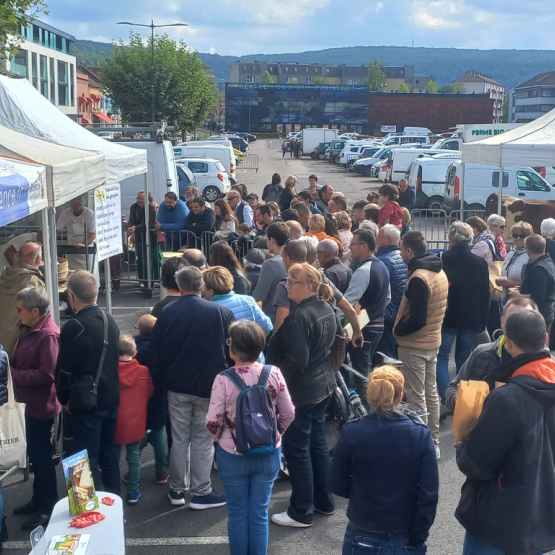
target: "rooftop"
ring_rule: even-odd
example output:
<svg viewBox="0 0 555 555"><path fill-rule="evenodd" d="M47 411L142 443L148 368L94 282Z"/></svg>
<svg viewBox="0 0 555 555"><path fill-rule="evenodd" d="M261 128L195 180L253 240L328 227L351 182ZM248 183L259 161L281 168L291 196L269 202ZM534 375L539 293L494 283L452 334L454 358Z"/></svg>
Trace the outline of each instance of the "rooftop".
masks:
<svg viewBox="0 0 555 555"><path fill-rule="evenodd" d="M33 19L28 25L35 25L57 35L70 41L76 41L75 36L71 35L51 26L36 19Z"/></svg>
<svg viewBox="0 0 555 555"><path fill-rule="evenodd" d="M550 72L546 72L540 73L528 80L516 86L515 89L526 87L537 86L551 86L555 85L555 70Z"/></svg>
<svg viewBox="0 0 555 555"><path fill-rule="evenodd" d="M464 76L460 78L455 79L454 82L483 82L500 86L504 86L494 80L491 76L475 71L466 71Z"/></svg>

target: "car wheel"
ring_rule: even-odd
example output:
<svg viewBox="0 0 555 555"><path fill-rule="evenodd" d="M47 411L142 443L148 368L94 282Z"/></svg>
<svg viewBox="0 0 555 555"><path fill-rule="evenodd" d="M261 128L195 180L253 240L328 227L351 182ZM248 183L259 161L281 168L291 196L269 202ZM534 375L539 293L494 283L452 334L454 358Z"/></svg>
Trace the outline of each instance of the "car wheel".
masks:
<svg viewBox="0 0 555 555"><path fill-rule="evenodd" d="M443 198L439 197L432 197L427 201L426 206L426 208L430 210L438 211L443 210Z"/></svg>
<svg viewBox="0 0 555 555"><path fill-rule="evenodd" d="M324 160L325 156L325 154L319 154L318 157L319 160Z"/></svg>
<svg viewBox="0 0 555 555"><path fill-rule="evenodd" d="M221 193L219 189L218 188L213 186L209 186L204 189L202 196L209 202L214 202L220 198L221 197Z"/></svg>
<svg viewBox="0 0 555 555"><path fill-rule="evenodd" d="M372 177L372 167L370 166L366 166L364 170L364 175L367 177Z"/></svg>

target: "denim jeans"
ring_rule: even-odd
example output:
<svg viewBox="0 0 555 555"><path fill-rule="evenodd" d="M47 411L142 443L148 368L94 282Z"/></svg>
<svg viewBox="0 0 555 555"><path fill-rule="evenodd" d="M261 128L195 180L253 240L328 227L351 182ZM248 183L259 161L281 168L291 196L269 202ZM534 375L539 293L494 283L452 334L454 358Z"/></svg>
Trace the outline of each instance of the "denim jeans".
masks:
<svg viewBox="0 0 555 555"><path fill-rule="evenodd" d="M466 532L464 542L462 555L505 555L505 552L502 551L489 544L486 543L478 539L473 536L468 532Z"/></svg>
<svg viewBox="0 0 555 555"><path fill-rule="evenodd" d="M330 457L325 438L325 413L330 397L318 403L299 406L295 408L295 418L283 436L282 448L287 462L292 492L290 499L290 505L287 512L290 518L309 525L313 520L313 506L322 511L327 512L333 511L335 506L333 498L328 488L328 472Z"/></svg>
<svg viewBox="0 0 555 555"><path fill-rule="evenodd" d="M166 440L164 434L164 426L151 430L147 435L147 443L150 443L153 447L155 459L155 473L161 473L165 472L167 468L166 449ZM140 446L144 448L144 445Z"/></svg>
<svg viewBox="0 0 555 555"><path fill-rule="evenodd" d="M349 347L349 352L353 368L367 377L371 370L371 361L382 335L382 331L377 332L372 331L368 328L363 328L364 345L361 348ZM352 377L355 389L365 404L367 403L366 399L367 383L357 377ZM350 383L346 378L347 384Z"/></svg>
<svg viewBox="0 0 555 555"><path fill-rule="evenodd" d="M409 538L407 533L397 532L368 532L355 529L348 525L345 532L342 555L383 555L424 555L427 551L426 543L418 547L413 547L408 544Z"/></svg>
<svg viewBox="0 0 555 555"><path fill-rule="evenodd" d="M45 419L26 417L26 425L27 453L30 461L33 465L34 473L32 502L37 506L40 514L50 515L58 499L58 495L56 481L56 472L54 462L52 458L53 451L51 439L52 435L53 418Z"/></svg>
<svg viewBox="0 0 555 555"><path fill-rule="evenodd" d="M95 409L83 412L72 412L73 439L75 451L87 450L96 490L101 490L121 496L119 461L115 440L115 431L117 422L118 408L105 411Z"/></svg>
<svg viewBox="0 0 555 555"><path fill-rule="evenodd" d="M378 343L376 350L383 353L391 358L397 359L398 355L398 346L396 341L393 335L394 321L384 321L384 330L382 335Z"/></svg>
<svg viewBox="0 0 555 555"><path fill-rule="evenodd" d="M438 352L436 373L437 371L437 386L442 402L445 402L445 396L446 390L451 380L448 369L449 358L453 343L456 337L455 356L455 360L457 373L469 357L473 349L476 336L476 332L469 330L442 327L442 342Z"/></svg>
<svg viewBox="0 0 555 555"><path fill-rule="evenodd" d="M218 446L217 458L219 475L224 486L228 512L228 532L231 555L263 555L267 553L269 530L268 508L271 497L272 487L280 469L281 448L276 449L273 454L258 458L249 457L231 454Z"/></svg>
<svg viewBox="0 0 555 555"><path fill-rule="evenodd" d="M128 465L127 493L134 493L139 492L141 459L141 441L139 441L134 443L125 445L126 449L126 461ZM121 456L122 445L117 445L117 450L118 462Z"/></svg>

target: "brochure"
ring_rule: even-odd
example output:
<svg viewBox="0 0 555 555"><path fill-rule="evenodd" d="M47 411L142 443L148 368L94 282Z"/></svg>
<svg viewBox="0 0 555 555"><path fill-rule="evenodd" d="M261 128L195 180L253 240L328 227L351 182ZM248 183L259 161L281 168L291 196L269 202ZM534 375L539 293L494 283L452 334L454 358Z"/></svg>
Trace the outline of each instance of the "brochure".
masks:
<svg viewBox="0 0 555 555"><path fill-rule="evenodd" d="M75 534L73 535L57 535L52 538L48 550L48 555L85 555L92 534Z"/></svg>
<svg viewBox="0 0 555 555"><path fill-rule="evenodd" d="M93 511L99 507L99 502L96 494L92 474L89 463L87 451L83 450L62 461L63 469L68 493L69 505L69 510L72 515L78 515L88 511Z"/></svg>

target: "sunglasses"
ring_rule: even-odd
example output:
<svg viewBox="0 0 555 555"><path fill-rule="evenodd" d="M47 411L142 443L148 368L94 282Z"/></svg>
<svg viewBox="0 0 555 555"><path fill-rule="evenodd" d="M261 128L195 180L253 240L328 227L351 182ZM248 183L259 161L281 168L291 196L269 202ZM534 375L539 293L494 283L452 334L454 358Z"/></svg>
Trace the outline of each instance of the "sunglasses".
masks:
<svg viewBox="0 0 555 555"><path fill-rule="evenodd" d="M529 236L527 235L529 234L521 234L513 233L512 236L514 239L521 238L519 239L524 239Z"/></svg>
<svg viewBox="0 0 555 555"><path fill-rule="evenodd" d="M495 226L498 227L502 229L504 229L507 227L504 225L499 225Z"/></svg>

